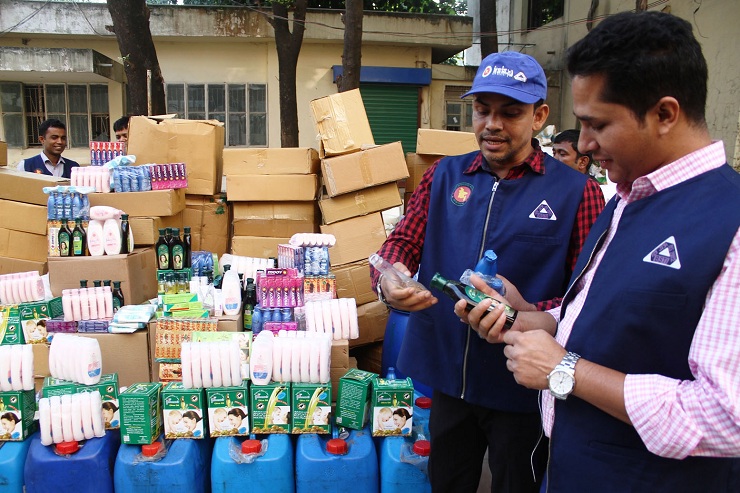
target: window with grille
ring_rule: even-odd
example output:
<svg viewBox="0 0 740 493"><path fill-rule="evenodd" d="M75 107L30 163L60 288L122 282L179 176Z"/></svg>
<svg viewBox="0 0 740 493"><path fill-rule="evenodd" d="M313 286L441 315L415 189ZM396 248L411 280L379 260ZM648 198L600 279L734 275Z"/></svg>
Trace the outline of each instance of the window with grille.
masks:
<svg viewBox="0 0 740 493"><path fill-rule="evenodd" d="M464 86L446 86L445 91L445 129L448 130L472 132L472 100L461 100L461 96L471 88Z"/></svg>
<svg viewBox="0 0 740 493"><path fill-rule="evenodd" d="M528 0L526 4L527 6L527 30L533 30L563 16L564 12L564 0Z"/></svg>

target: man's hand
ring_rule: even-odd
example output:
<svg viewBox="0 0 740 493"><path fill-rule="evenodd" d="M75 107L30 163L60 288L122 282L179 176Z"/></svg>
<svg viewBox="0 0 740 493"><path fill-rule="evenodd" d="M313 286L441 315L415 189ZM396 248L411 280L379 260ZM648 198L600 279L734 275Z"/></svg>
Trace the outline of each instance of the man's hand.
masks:
<svg viewBox="0 0 740 493"><path fill-rule="evenodd" d="M428 290L418 291L414 288L404 288L396 285L384 276L380 278L380 286L387 303L396 309L409 312L418 311L429 307L437 303L438 299ZM411 278L411 275L406 266L399 262L395 262L394 267Z"/></svg>
<svg viewBox="0 0 740 493"><path fill-rule="evenodd" d="M531 389L548 389L547 375L560 363L566 353L565 349L557 343L553 337L543 330L536 330L521 332L512 330L503 335L503 340L507 345L504 349L504 354L507 358L507 368L513 373L517 383Z"/></svg>

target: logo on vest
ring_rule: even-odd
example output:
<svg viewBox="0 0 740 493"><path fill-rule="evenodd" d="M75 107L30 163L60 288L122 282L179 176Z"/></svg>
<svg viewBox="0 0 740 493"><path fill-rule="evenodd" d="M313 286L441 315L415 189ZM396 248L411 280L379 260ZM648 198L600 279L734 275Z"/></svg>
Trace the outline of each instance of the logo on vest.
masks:
<svg viewBox="0 0 740 493"><path fill-rule="evenodd" d="M544 200L530 213L529 218L535 219L556 221L557 218L554 212L546 201Z"/></svg>
<svg viewBox="0 0 740 493"><path fill-rule="evenodd" d="M451 200L453 204L457 206L461 206L465 204L471 196L473 189L473 185L466 183L459 183L455 188L451 196Z"/></svg>
<svg viewBox="0 0 740 493"><path fill-rule="evenodd" d="M665 240L642 259L644 262L661 265L675 269L680 269L681 267L680 261L676 245L675 237L671 236Z"/></svg>

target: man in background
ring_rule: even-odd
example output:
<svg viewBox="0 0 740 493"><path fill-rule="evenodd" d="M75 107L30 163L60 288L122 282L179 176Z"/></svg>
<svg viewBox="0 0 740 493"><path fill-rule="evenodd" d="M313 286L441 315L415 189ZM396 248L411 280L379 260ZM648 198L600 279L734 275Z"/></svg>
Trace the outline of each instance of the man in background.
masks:
<svg viewBox="0 0 740 493"><path fill-rule="evenodd" d="M116 141L126 143L128 139L129 116L123 116L114 122L113 127L116 138Z"/></svg>
<svg viewBox="0 0 740 493"><path fill-rule="evenodd" d="M42 152L38 155L20 162L17 167L19 170L29 172L65 178L71 178L71 168L80 166L77 162L62 157L62 153L65 149L67 144L67 136L66 127L64 123L57 119L48 119L39 126L39 141L42 146Z"/></svg>

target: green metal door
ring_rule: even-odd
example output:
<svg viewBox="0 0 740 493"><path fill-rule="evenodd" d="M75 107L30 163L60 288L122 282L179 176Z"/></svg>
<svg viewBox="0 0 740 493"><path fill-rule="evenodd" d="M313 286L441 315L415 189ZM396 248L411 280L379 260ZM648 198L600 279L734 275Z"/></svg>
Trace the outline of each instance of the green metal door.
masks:
<svg viewBox="0 0 740 493"><path fill-rule="evenodd" d="M376 144L383 144L392 142L401 141L404 152L415 152L418 124L419 98L419 86L391 84L361 84L360 91L373 135Z"/></svg>

